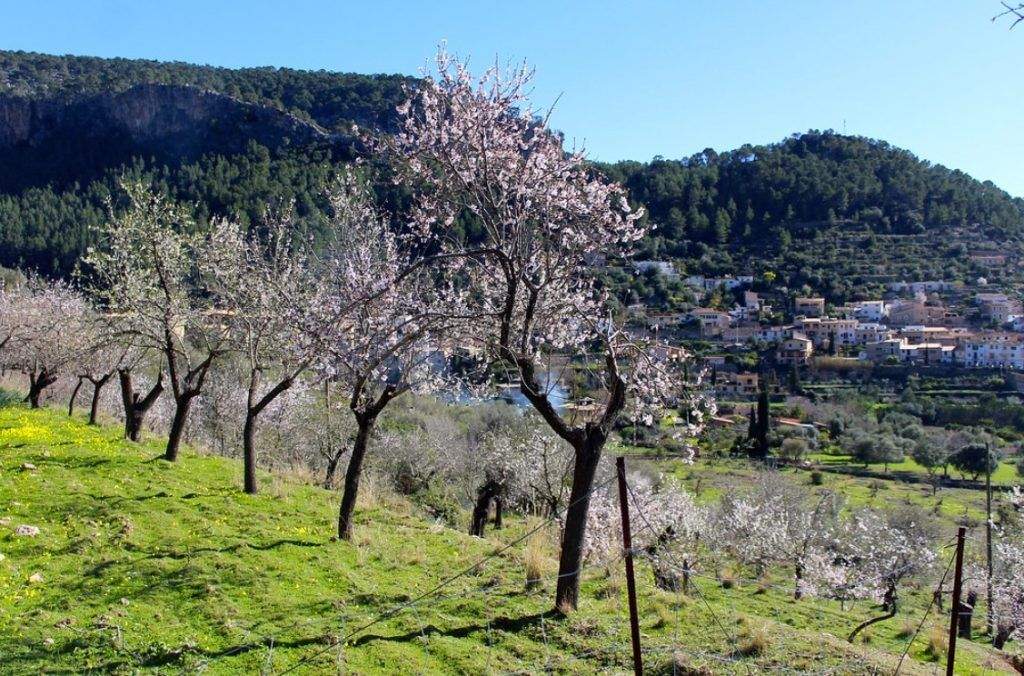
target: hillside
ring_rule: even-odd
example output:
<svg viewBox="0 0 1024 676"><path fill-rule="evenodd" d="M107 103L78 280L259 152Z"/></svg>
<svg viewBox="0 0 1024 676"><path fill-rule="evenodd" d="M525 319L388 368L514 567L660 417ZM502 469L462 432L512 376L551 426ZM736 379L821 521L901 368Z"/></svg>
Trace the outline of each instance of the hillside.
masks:
<svg viewBox="0 0 1024 676"><path fill-rule="evenodd" d="M259 220L267 203L294 200L301 223L315 232L323 214L322 187L338 167L358 154L351 137L351 126L392 132L404 88L416 81L402 76L340 74L272 68L230 69L151 61L46 55L0 51L0 265L34 268L48 274L68 275L91 237L90 228L103 218L104 203L122 173L147 177L179 199L196 204L201 221L213 215L235 215L247 224ZM689 273L713 274L773 270L791 287L833 285L821 290L838 302L854 294L856 287L886 277L916 278L957 265L957 274L972 275L978 271L956 262L963 252L955 245L991 243L1016 248L1024 241L1024 201L954 169L930 163L882 141L811 130L768 145L746 145L724 153L708 149L688 158L598 165L613 179L623 182L657 228L643 246L642 257L675 259ZM894 238L893 260L869 272L845 265L846 256L820 253L823 244L865 234ZM903 249L900 238L926 242L924 247ZM864 283L846 281L866 274Z"/></svg>
<svg viewBox="0 0 1024 676"><path fill-rule="evenodd" d="M0 660L6 673L22 674L52 671L152 672L202 669L207 673L393 672L399 663L406 673L625 673L630 665L622 573L596 568L585 573L581 610L566 619L550 613L552 533L543 530L523 544L526 525L518 520L488 539L473 538L427 520L410 503L381 491L368 491L359 513L356 541L351 544L329 538L337 496L289 477L265 476L266 494L244 497L237 488L240 468L233 460L190 454L173 466L156 459L158 444L128 445L114 427L92 428L52 410L33 411L10 405L0 408L0 529ZM837 602L794 601L785 579L715 584L701 579L698 594L680 595L654 589L649 568L642 562L638 571L642 630L649 673L673 673L672 661L695 674L834 669L843 674L889 672L908 639L895 621L876 626L865 643L849 644L838 638L871 609L840 607ZM958 654L963 673L1006 672L1009 668L978 643L964 642ZM912 647L901 674L933 673L928 631L941 633L943 618L935 617ZM927 588L909 593L902 614L908 624L925 612ZM543 582L533 591L524 590L524 556L542 560ZM34 537L14 534L24 524L40 529Z"/></svg>

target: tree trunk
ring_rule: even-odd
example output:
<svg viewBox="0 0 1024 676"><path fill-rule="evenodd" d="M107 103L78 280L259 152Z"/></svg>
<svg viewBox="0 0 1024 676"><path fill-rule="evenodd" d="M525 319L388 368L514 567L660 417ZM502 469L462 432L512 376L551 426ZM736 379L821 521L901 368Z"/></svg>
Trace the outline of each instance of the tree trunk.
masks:
<svg viewBox="0 0 1024 676"><path fill-rule="evenodd" d="M325 472L323 487L329 490L334 488L334 478L338 463L338 458L332 456L328 461Z"/></svg>
<svg viewBox="0 0 1024 676"><path fill-rule="evenodd" d="M494 498L495 514L493 524L495 530L499 530L503 528L503 496L500 492Z"/></svg>
<svg viewBox="0 0 1024 676"><path fill-rule="evenodd" d="M560 612L575 610L578 604L580 567L582 561L586 522L593 485L605 439L604 435L591 432L575 451L575 458L572 483L562 539L562 545L559 564L559 576L556 589L556 610Z"/></svg>
<svg viewBox="0 0 1024 676"><path fill-rule="evenodd" d="M75 403L79 392L83 384L84 379L83 377L79 377L70 397L68 407L68 416L72 417L73 415Z"/></svg>
<svg viewBox="0 0 1024 676"><path fill-rule="evenodd" d="M965 601L961 602L958 614L958 636L970 640L972 637L972 628L973 612L977 602L977 592L972 590L968 594Z"/></svg>
<svg viewBox="0 0 1024 676"><path fill-rule="evenodd" d="M101 393L103 388L113 374L108 373L98 380L93 381L94 390L92 395L88 425L97 425L98 407Z"/></svg>
<svg viewBox="0 0 1024 676"><path fill-rule="evenodd" d="M255 442L255 434L256 412L250 405L247 409L245 421L243 428L243 454L244 476L244 492L248 494L257 494L256 471Z"/></svg>
<svg viewBox="0 0 1024 676"><path fill-rule="evenodd" d="M886 614L869 619L863 622L852 631L848 638L848 642L852 643L857 635L863 630L872 625L879 622L890 619L896 615L898 604L895 589L891 586L886 593L883 608L889 610Z"/></svg>
<svg viewBox="0 0 1024 676"><path fill-rule="evenodd" d="M803 566L801 562L796 562L794 571L795 575L794 596L794 600L799 600L803 597L802 584L804 573Z"/></svg>
<svg viewBox="0 0 1024 676"><path fill-rule="evenodd" d="M185 428L192 400L195 395L193 391L189 390L176 398L176 405L169 432L167 445L165 450L164 459L171 462L175 462L178 456L181 441Z"/></svg>
<svg viewBox="0 0 1024 676"><path fill-rule="evenodd" d="M1003 649L1006 642L1009 638L1012 632L1012 626L1008 625L1002 625L998 627L993 639L993 647L999 650Z"/></svg>
<svg viewBox="0 0 1024 676"><path fill-rule="evenodd" d="M497 495L499 491L499 486L494 480L488 480L479 488L475 505L472 514L470 530L470 534L479 537L483 537L490 505Z"/></svg>
<svg viewBox="0 0 1024 676"><path fill-rule="evenodd" d="M142 427L145 415L163 391L163 373L159 375L157 381L145 397L141 397L133 388L131 373L129 369L119 369L118 373L125 416L125 437L134 442L138 442L141 436Z"/></svg>
<svg viewBox="0 0 1024 676"><path fill-rule="evenodd" d="M30 383L29 391L27 398L31 408L36 409L40 408L41 396L44 389L56 382L57 378L51 374L44 368L38 374L34 373L29 373Z"/></svg>
<svg viewBox="0 0 1024 676"><path fill-rule="evenodd" d="M358 491L360 476L369 438L375 419L364 414L357 414L357 432L354 442L350 459L346 473L342 499L340 505L338 523L338 537L345 540L351 540L353 532L353 517Z"/></svg>

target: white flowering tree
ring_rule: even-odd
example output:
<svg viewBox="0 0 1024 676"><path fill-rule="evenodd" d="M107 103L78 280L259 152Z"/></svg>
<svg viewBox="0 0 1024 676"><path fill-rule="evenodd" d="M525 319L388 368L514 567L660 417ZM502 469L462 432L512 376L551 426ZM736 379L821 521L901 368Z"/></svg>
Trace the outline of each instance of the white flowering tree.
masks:
<svg viewBox="0 0 1024 676"><path fill-rule="evenodd" d="M103 389L126 362L132 350L120 342L113 331L111 323L101 316L91 313L81 327L83 339L90 347L79 355L74 366L74 372L78 379L75 391L85 382L89 382L92 387L88 422L91 426L96 424ZM69 408L69 416L74 402L74 393Z"/></svg>
<svg viewBox="0 0 1024 676"><path fill-rule="evenodd" d="M505 500L515 494L520 494L529 481L528 476L535 465L530 453L530 445L538 442L530 431L506 428L487 432L471 442L470 447L475 469L472 474L479 477L469 531L471 535L483 537L490 508L493 502L496 510L495 526L500 528Z"/></svg>
<svg viewBox="0 0 1024 676"><path fill-rule="evenodd" d="M597 287L589 266L595 257L627 255L646 231L639 212L630 208L623 188L600 177L580 152L566 152L561 139L535 113L526 98L532 74L524 68L507 75L495 67L478 79L442 49L438 54L436 74L419 82L412 98L400 108L401 131L378 145L391 157L398 176L416 189L411 224L434 256L458 259L459 279L466 283L476 319L465 325L464 341L477 347L503 369L551 429L574 448L575 460L560 559L555 604L562 612L576 608L590 495L603 449L629 400L642 405L638 414L648 419L663 402L677 403L683 381L672 369L685 355L675 352L672 360L658 360L619 329L607 309L605 294ZM551 394L561 370L585 366L592 359L602 382L599 403L569 415Z"/></svg>
<svg viewBox="0 0 1024 676"><path fill-rule="evenodd" d="M85 259L94 294L102 310L117 317L122 341L134 348L158 352L163 357L174 402L174 411L164 457L171 461L176 460L192 403L200 393L214 361L228 350L223 314L213 305L211 294L201 286L200 261L208 254L207 245L188 209L139 183L124 183L122 187L128 202L127 208L117 213L112 212L107 223L99 228L100 247L89 251Z"/></svg>
<svg viewBox="0 0 1024 676"><path fill-rule="evenodd" d="M690 492L673 481L663 479L656 481L642 474L631 473L627 479L631 513L633 549L644 553L651 563L656 585L664 589L687 591L691 574L696 569L700 539L709 526L707 510L697 504ZM585 561L608 565L618 560L624 552L619 501L616 486L610 485L595 491L584 541Z"/></svg>
<svg viewBox="0 0 1024 676"><path fill-rule="evenodd" d="M428 391L440 385L443 345L438 337L445 334L451 306L435 282L433 269L416 263L389 224L378 212L368 191L350 179L344 180L332 191L332 239L330 252L319 261L315 272L320 284L309 301L290 309L309 354L317 355L317 372L343 389L357 426L346 471L338 521L338 536L343 539L351 539L354 510L367 449L377 419L390 402L409 391Z"/></svg>
<svg viewBox="0 0 1024 676"><path fill-rule="evenodd" d="M835 494L828 492L815 496L774 473L764 473L760 477L754 489L744 496L724 496L719 508L715 524L719 547L729 552L743 563L754 566L759 575L772 564L791 564L794 575L794 598L799 599L803 596L804 577L809 558L814 556L816 551L828 546L834 537L842 504Z"/></svg>
<svg viewBox="0 0 1024 676"><path fill-rule="evenodd" d="M45 390L63 376L71 375L75 362L93 346L88 344L89 336L85 330L90 310L83 296L64 282L31 278L23 288L6 293L4 349L3 355L5 367L25 373L29 379L29 389L26 398L32 408L38 408Z"/></svg>
<svg viewBox="0 0 1024 676"><path fill-rule="evenodd" d="M297 378L312 364L311 343L300 339L301 315L309 306L315 286L310 276L305 243L296 235L296 227L287 213L271 219L265 232L248 233L234 221L224 220L216 223L211 234L207 254L201 261L201 266L218 308L224 313L229 347L244 361L247 382L242 435L244 491L251 494L257 493L256 467L257 461L256 439L258 418L263 411L294 384Z"/></svg>
<svg viewBox="0 0 1024 676"><path fill-rule="evenodd" d="M0 364L7 364L4 360L4 348L12 347L19 339L27 328L21 320L20 310L22 306L23 297L27 292L23 284L0 283Z"/></svg>
<svg viewBox="0 0 1024 676"><path fill-rule="evenodd" d="M992 645L1002 650L1007 640L1024 638L1024 545L1019 538L1007 538L995 545L992 585L994 614L996 630Z"/></svg>
<svg viewBox="0 0 1024 676"><path fill-rule="evenodd" d="M805 591L817 596L841 599L868 599L879 604L884 614L866 620L854 628L849 637L850 642L867 627L895 616L898 611L900 589L905 581L930 569L936 560L932 525L915 511L905 510L883 513L863 508L843 520L830 544L817 546L805 558L805 575L802 586Z"/></svg>

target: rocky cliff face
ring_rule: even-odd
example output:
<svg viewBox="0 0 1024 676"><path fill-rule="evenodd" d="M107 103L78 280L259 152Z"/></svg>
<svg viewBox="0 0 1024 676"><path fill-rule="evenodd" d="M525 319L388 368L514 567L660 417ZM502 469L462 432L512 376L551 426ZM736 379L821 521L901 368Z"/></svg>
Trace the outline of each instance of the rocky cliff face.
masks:
<svg viewBox="0 0 1024 676"><path fill-rule="evenodd" d="M93 178L109 166L116 166L136 157L152 158L173 164L191 160L205 153L232 154L242 152L251 140L272 149L314 143L339 143L344 140L326 132L314 124L274 108L247 103L222 94L185 86L144 84L119 93L106 93L73 100L37 99L0 95L0 190L9 191L45 183L59 184Z"/></svg>

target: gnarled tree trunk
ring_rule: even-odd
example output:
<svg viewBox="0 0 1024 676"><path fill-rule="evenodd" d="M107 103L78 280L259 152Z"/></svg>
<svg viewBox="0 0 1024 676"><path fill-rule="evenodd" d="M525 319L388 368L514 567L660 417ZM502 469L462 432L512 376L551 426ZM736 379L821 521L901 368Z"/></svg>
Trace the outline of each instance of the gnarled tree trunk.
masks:
<svg viewBox="0 0 1024 676"><path fill-rule="evenodd" d="M848 637L848 641L852 643L858 634L869 626L882 621L890 619L896 615L898 604L898 599L896 595L896 590L894 586L890 586L885 595L882 608L888 611L886 614L869 619L863 622L854 629Z"/></svg>
<svg viewBox="0 0 1024 676"><path fill-rule="evenodd" d="M495 480L487 480L478 490L477 497L472 514L470 530L470 534L479 537L483 537L491 502L497 497L500 492L500 486Z"/></svg>
<svg viewBox="0 0 1024 676"><path fill-rule="evenodd" d="M40 408L41 397L43 390L57 381L57 377L49 372L45 367L38 372L34 371L29 373L30 385L29 391L26 399L29 403L31 408L36 409Z"/></svg>
<svg viewBox="0 0 1024 676"><path fill-rule="evenodd" d="M74 408L77 397L85 378L79 375L76 385L73 390L69 400L68 409L68 415L69 417L73 416Z"/></svg>
<svg viewBox="0 0 1024 676"><path fill-rule="evenodd" d="M94 387L91 402L88 424L93 425L97 424L98 407L102 390L112 376L112 371L97 379L91 380Z"/></svg>
<svg viewBox="0 0 1024 676"><path fill-rule="evenodd" d="M164 459L171 462L176 461L178 456L182 439L193 399L199 392L188 388L183 394L175 397L175 409L170 426L167 445L165 450Z"/></svg>
<svg viewBox="0 0 1024 676"><path fill-rule="evenodd" d="M257 490L256 469L257 465L256 458L255 437L257 418L268 405L281 394L291 387L297 374L291 375L281 380L260 399L257 394L260 381L260 369L253 369L250 374L250 383L247 396L246 416L243 428L243 436L244 493L255 494Z"/></svg>
<svg viewBox="0 0 1024 676"><path fill-rule="evenodd" d="M576 459L573 470L573 477L563 532L555 601L556 609L562 612L575 609L578 604L580 570L582 562L586 523L592 489L605 439L605 435L593 429L575 449Z"/></svg>
<svg viewBox="0 0 1024 676"><path fill-rule="evenodd" d="M130 369L119 369L118 371L125 417L125 437L130 440L136 442L140 440L143 423L146 414L163 391L163 373L159 375L156 383L144 397L134 390Z"/></svg>
<svg viewBox="0 0 1024 676"><path fill-rule="evenodd" d="M348 467L346 472L342 498L339 510L338 525L338 537L345 540L351 540L353 532L353 516L358 493L362 467L364 461L369 439L375 420L375 416L364 414L356 414L357 430Z"/></svg>
<svg viewBox="0 0 1024 676"><path fill-rule="evenodd" d="M494 500L495 511L493 525L496 530L499 530L503 528L503 518L504 496L500 491L495 497Z"/></svg>

